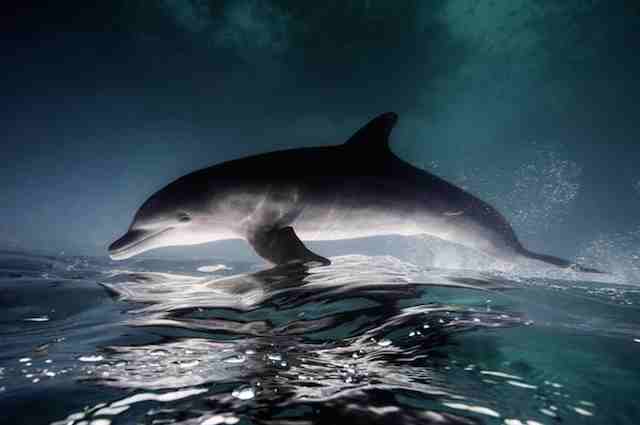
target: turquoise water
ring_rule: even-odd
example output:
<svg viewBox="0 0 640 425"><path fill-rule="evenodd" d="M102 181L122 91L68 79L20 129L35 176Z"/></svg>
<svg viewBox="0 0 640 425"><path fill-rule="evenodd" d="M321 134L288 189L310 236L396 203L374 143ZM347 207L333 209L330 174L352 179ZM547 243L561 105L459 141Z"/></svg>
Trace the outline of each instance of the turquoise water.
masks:
<svg viewBox="0 0 640 425"><path fill-rule="evenodd" d="M422 268L390 257L345 256L332 258L333 265L308 270L292 267L258 271L262 265L223 261L183 261L139 260L117 263L93 258L40 256L5 252L0 254L0 401L3 423L91 425L122 424L328 424L348 422L367 424L635 424L640 423L640 366L640 290L638 286L577 280L575 276L559 279Z"/></svg>

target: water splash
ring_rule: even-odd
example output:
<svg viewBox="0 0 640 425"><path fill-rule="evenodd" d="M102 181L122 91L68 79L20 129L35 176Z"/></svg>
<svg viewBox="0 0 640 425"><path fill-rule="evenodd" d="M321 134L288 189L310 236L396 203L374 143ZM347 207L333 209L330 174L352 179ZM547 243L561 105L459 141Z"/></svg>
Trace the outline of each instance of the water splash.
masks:
<svg viewBox="0 0 640 425"><path fill-rule="evenodd" d="M604 234L592 241L582 248L579 258L581 260L593 264L618 276L620 282L636 285L640 282L640 226L625 233L609 234Z"/></svg>

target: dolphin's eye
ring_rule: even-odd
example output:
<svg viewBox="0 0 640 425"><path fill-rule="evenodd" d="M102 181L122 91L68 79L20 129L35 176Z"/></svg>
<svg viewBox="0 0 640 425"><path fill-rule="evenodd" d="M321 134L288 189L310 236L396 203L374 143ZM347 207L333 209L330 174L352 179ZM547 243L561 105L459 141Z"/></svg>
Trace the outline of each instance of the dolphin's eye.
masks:
<svg viewBox="0 0 640 425"><path fill-rule="evenodd" d="M182 223L185 223L191 221L191 217L186 213L180 213L178 217L178 221Z"/></svg>

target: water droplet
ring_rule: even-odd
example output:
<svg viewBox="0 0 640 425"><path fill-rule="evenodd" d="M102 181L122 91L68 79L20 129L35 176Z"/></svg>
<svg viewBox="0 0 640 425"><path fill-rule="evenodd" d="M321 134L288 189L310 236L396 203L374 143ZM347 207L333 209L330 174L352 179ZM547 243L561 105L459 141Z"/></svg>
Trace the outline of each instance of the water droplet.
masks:
<svg viewBox="0 0 640 425"><path fill-rule="evenodd" d="M233 425L240 421L238 417L232 416L215 415L215 416L210 417L201 423L201 425L223 425L221 424L229 425Z"/></svg>
<svg viewBox="0 0 640 425"><path fill-rule="evenodd" d="M391 341L387 339L382 339L384 340L380 340L377 344L380 346L384 347L388 346L392 344L392 341Z"/></svg>
<svg viewBox="0 0 640 425"><path fill-rule="evenodd" d="M81 412L76 412L78 413L73 413L68 416L67 419L71 421L75 421L77 420L84 419L85 415L85 414Z"/></svg>
<svg viewBox="0 0 640 425"><path fill-rule="evenodd" d="M282 359L282 358L281 354L277 353L272 353L267 355L268 359L274 361L281 361Z"/></svg>
<svg viewBox="0 0 640 425"><path fill-rule="evenodd" d="M451 408L456 409L468 411L490 416L498 418L501 416L498 412L492 409L481 406L476 406L468 405L461 403L444 402L444 405Z"/></svg>
<svg viewBox="0 0 640 425"><path fill-rule="evenodd" d="M227 271L232 270L232 268L223 264L216 264L218 265L214 265L202 266L197 268L198 271L208 273L212 273L222 271Z"/></svg>
<svg viewBox="0 0 640 425"><path fill-rule="evenodd" d="M104 358L103 356L99 355L90 355L86 356L82 356L78 358L79 361L84 362L98 362L103 360Z"/></svg>
<svg viewBox="0 0 640 425"><path fill-rule="evenodd" d="M593 414L592 412L582 408L578 407L573 407L573 410L577 413L583 416L593 416Z"/></svg>
<svg viewBox="0 0 640 425"><path fill-rule="evenodd" d="M97 406L94 407L98 409L93 414L93 416L103 415L106 416L113 416L118 415L128 410L130 407L129 405L125 405L117 407L104 407L107 406L103 403L100 403L104 405L104 406L100 408Z"/></svg>
<svg viewBox="0 0 640 425"><path fill-rule="evenodd" d="M523 378L519 376L508 374L501 372L496 371L482 370L480 373L484 375L488 375L493 376L509 379L522 380Z"/></svg>
<svg viewBox="0 0 640 425"><path fill-rule="evenodd" d="M543 408L539 410L541 411L540 412L548 416L553 417L557 417L556 413L549 409Z"/></svg>
<svg viewBox="0 0 640 425"><path fill-rule="evenodd" d="M510 380L508 380L507 383L513 386L529 389L537 389L538 387L534 385L527 384L522 382Z"/></svg>
<svg viewBox="0 0 640 425"><path fill-rule="evenodd" d="M253 388L249 386L245 386L247 387L241 387L237 389L232 392L232 396L241 400L247 400L251 399L255 397L255 392Z"/></svg>
<svg viewBox="0 0 640 425"><path fill-rule="evenodd" d="M24 358L20 358L19 361L21 363L25 363L31 361L31 358L26 357Z"/></svg>
<svg viewBox="0 0 640 425"><path fill-rule="evenodd" d="M33 322L46 322L50 320L48 316L44 315L42 316L40 316L28 318L23 319L24 321Z"/></svg>

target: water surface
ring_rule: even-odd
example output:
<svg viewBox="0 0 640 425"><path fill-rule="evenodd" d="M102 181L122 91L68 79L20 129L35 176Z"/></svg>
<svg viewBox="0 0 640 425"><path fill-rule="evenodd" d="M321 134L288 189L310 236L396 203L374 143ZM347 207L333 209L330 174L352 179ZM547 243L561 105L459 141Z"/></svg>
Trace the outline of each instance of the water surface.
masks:
<svg viewBox="0 0 640 425"><path fill-rule="evenodd" d="M96 258L42 256L0 252L0 399L2 423L89 425L126 424L326 424L343 423L366 424L639 424L640 366L640 290L637 286L581 280L573 276L561 279L423 268L389 257L342 256L332 258L332 266L307 269L293 266L260 271L262 264L216 261L131 260L120 264Z"/></svg>

